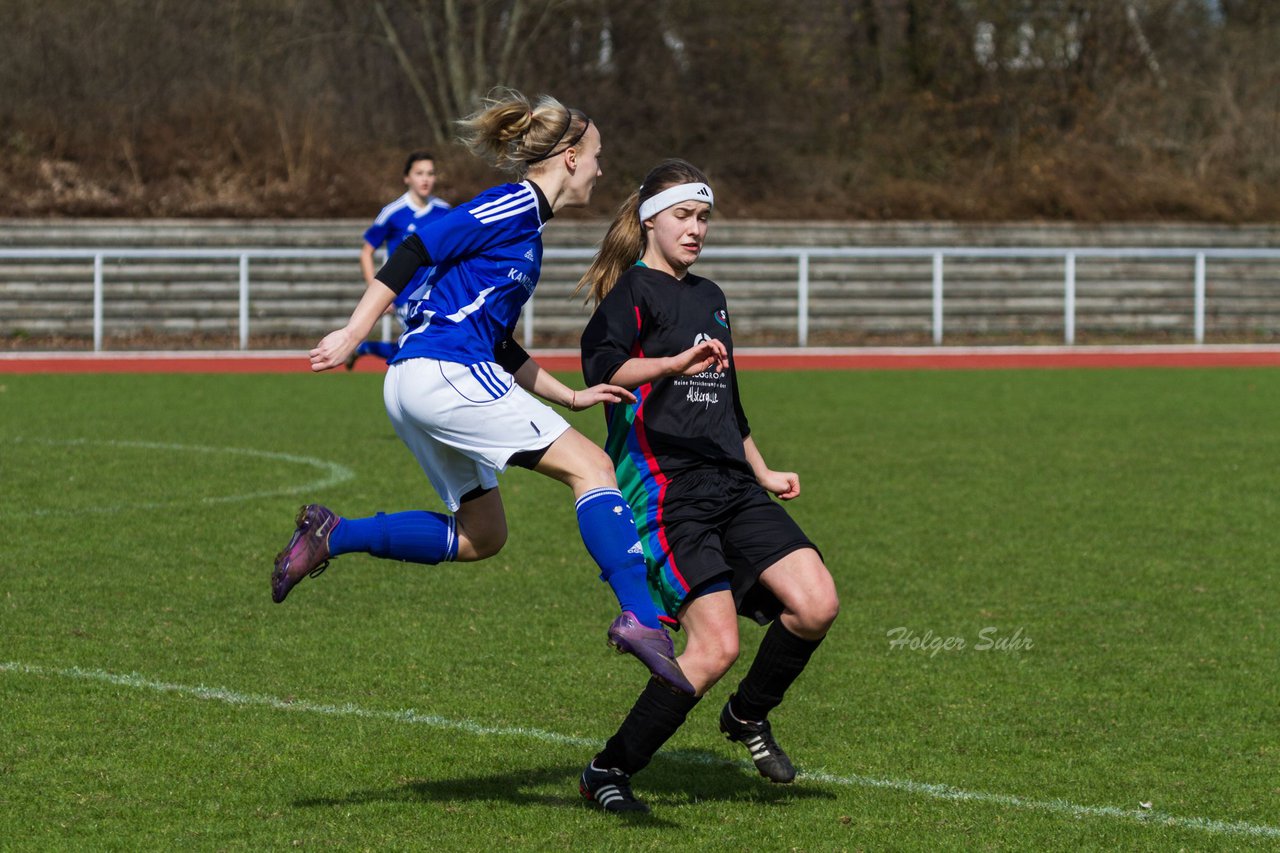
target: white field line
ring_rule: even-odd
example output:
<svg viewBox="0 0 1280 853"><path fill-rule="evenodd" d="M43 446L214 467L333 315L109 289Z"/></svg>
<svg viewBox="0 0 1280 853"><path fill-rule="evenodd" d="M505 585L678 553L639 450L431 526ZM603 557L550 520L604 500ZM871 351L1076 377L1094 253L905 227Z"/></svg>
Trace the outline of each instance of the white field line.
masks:
<svg viewBox="0 0 1280 853"><path fill-rule="evenodd" d="M61 440L34 438L14 438L12 444L66 447L101 447L214 455L218 454L257 458L312 467L323 474L320 478L298 485L256 492L174 501L134 502L77 507L63 510L35 508L9 513L0 512L0 519L113 513L134 510L153 510L195 503L208 504L228 503L316 492L354 479L356 474L352 470L340 464L315 458L248 448L220 447L139 441L85 439Z"/></svg>
<svg viewBox="0 0 1280 853"><path fill-rule="evenodd" d="M325 715L414 724L480 736L521 737L548 743L594 749L603 741L525 727L486 726L467 720L457 720L411 710L391 711L365 708L351 703L331 704L287 700L266 695L242 693L223 688L185 685L155 681L136 674L118 674L96 669L43 667L15 662L0 662L0 672L108 683L131 688L221 702L229 704ZM799 778L832 785L893 790L938 799L1047 812L1077 818L1110 818L1160 827L1196 830L1214 834L1280 839L1280 827L1253 823L1171 815L1156 811L1080 805L1059 799L1037 800L1017 796L959 789L952 786L904 780L803 771ZM670 750L657 757L678 763L741 766L746 762L724 761L698 754Z"/></svg>

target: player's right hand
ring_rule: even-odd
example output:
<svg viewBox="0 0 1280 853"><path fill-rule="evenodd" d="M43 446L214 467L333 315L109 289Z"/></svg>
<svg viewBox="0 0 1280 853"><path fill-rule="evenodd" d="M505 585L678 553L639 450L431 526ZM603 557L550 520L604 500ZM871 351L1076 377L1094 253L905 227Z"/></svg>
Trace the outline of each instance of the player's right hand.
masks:
<svg viewBox="0 0 1280 853"><path fill-rule="evenodd" d="M321 372L343 365L359 343L344 327L328 334L309 353L311 368L313 372Z"/></svg>
<svg viewBox="0 0 1280 853"><path fill-rule="evenodd" d="M637 400L632 392L620 386L605 383L589 387L581 391L574 392L573 402L567 407L573 411L581 411L599 403L633 403Z"/></svg>

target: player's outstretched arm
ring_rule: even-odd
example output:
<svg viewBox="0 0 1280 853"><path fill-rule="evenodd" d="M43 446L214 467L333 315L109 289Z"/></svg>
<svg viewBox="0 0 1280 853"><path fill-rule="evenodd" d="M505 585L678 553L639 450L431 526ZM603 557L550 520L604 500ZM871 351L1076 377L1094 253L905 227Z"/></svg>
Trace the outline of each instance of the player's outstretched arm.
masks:
<svg viewBox="0 0 1280 853"><path fill-rule="evenodd" d="M649 358L645 357L631 358L619 367L611 378L615 384L632 389L661 378L681 375L690 376L713 369L721 373L729 367L727 351L722 341L712 339L702 342L674 356Z"/></svg>
<svg viewBox="0 0 1280 853"><path fill-rule="evenodd" d="M359 261L363 278L367 288L372 286L376 279L375 262L374 257L375 247L367 242L362 243L361 253Z"/></svg>
<svg viewBox="0 0 1280 853"><path fill-rule="evenodd" d="M543 399L574 411L580 411L600 403L635 402L635 396L625 388L609 384L600 384L581 390L575 390L570 388L541 367L533 358L529 358L514 374L515 380L522 388Z"/></svg>
<svg viewBox="0 0 1280 853"><path fill-rule="evenodd" d="M395 298L395 291L375 279L374 283L368 287L352 314L347 325L328 334L310 352L311 369L316 373L342 365L355 349L368 335L376 322Z"/></svg>
<svg viewBox="0 0 1280 853"><path fill-rule="evenodd" d="M367 242L363 242L359 262L366 289L371 288L376 284L375 247ZM393 306L389 305L384 311L385 315L393 312Z"/></svg>
<svg viewBox="0 0 1280 853"><path fill-rule="evenodd" d="M800 486L798 474L791 472L774 471L767 466L752 437L748 435L744 440L744 449L747 460L751 467L759 484L768 491L783 500L792 500L800 494Z"/></svg>

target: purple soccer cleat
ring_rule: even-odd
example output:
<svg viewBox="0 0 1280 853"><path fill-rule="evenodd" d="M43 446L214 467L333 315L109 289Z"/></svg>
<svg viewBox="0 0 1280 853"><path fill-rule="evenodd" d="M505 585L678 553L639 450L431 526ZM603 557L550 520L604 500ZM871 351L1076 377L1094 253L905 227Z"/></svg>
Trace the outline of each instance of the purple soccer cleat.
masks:
<svg viewBox="0 0 1280 853"><path fill-rule="evenodd" d="M301 508L296 519L296 529L287 547L276 556L272 576L272 596L274 602L281 603L293 587L305 577L315 577L328 567L330 553L328 543L329 535L339 518L331 511L322 505L310 504Z"/></svg>
<svg viewBox="0 0 1280 853"><path fill-rule="evenodd" d="M697 691L684 675L676 661L673 640L664 628L649 628L643 625L631 611L623 611L608 628L608 643L620 653L629 653L638 658L651 672L654 676L679 692L693 696Z"/></svg>

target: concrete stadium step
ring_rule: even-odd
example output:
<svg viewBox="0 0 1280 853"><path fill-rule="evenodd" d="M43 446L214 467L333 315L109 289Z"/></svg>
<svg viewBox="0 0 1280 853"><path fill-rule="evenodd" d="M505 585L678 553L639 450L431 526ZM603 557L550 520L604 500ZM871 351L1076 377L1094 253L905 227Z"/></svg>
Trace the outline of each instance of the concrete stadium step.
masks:
<svg viewBox="0 0 1280 853"><path fill-rule="evenodd" d="M348 258L251 258L249 310L253 335L287 334L318 335L345 320L363 288L355 256L366 221L239 221L0 220L0 247L95 248L343 249ZM1127 225L735 222L721 219L714 222L709 246L1046 247L1272 247L1280 245L1280 225L1243 226L1132 224ZM104 264L104 332L109 336L131 330L236 332L238 326L239 260L109 258ZM932 258L814 258L809 262L809 326L815 333L871 330L929 332L932 322ZM944 326L948 334L1001 330L1062 331L1065 265L1061 258L947 258L944 264ZM1076 331L1162 328L1182 333L1192 324L1194 258L1102 258L1078 256L1075 267ZM93 259L22 259L0 259L0 335L91 335ZM695 271L719 282L728 295L736 330L783 340L796 332L798 262L795 258L719 258L705 257ZM1273 261L1207 258L1206 328L1280 331L1280 265ZM587 263L585 259L547 259L534 303L534 327L539 336L575 336L591 310L573 290ZM599 241L606 224L600 219L558 219L546 234L548 247L591 248Z"/></svg>

